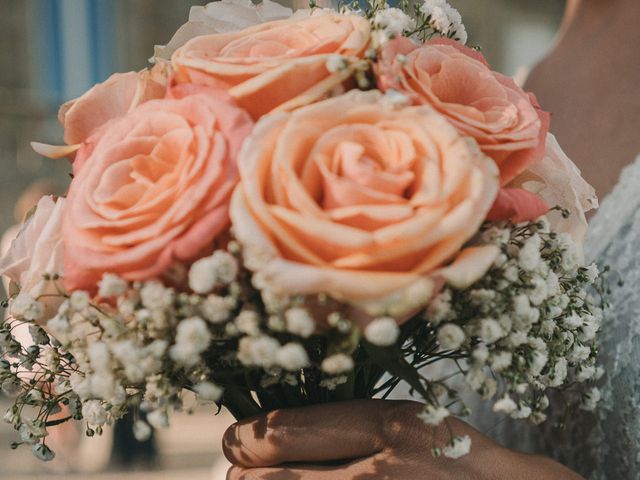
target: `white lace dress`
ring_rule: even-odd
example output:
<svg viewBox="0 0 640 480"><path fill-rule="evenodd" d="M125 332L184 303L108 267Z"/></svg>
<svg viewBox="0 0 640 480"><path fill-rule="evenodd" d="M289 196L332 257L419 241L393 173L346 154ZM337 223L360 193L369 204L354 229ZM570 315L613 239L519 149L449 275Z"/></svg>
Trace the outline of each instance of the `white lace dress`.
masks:
<svg viewBox="0 0 640 480"><path fill-rule="evenodd" d="M640 156L634 163L626 168L613 192L605 199L599 211L591 221L586 248L587 256L601 265L607 265L620 274L624 282L623 286L612 285L611 306L601 332L601 361L607 372L601 381L602 400L596 413L582 412L570 419L565 429L554 428L550 422L537 427L498 418L481 405L477 406L473 422L482 431L510 448L547 455L556 459L591 480L640 480Z"/></svg>

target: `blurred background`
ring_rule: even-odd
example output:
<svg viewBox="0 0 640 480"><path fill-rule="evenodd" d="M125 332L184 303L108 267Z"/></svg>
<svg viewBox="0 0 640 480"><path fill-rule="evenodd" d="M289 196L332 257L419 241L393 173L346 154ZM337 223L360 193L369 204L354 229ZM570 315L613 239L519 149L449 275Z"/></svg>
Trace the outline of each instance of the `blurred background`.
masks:
<svg viewBox="0 0 640 480"><path fill-rule="evenodd" d="M30 149L29 142L33 140L55 144L62 144L62 131L57 122L57 107L65 101L80 95L94 84L105 80L112 72L143 69L153 52L153 45L166 43L177 28L187 20L190 5L208 3L191 0L0 0L0 234L15 224L43 193L64 193L70 169L66 160L55 161L41 158ZM220 447L220 437L231 420L225 413L215 417L213 409L197 409L194 414L175 417L169 430L157 433L152 443L139 447L117 434L114 449L113 432L109 431L99 439L87 439L71 425L61 430L50 440L66 444L53 462L43 464L33 458L28 448L10 451L9 443L17 438L7 424L0 424L0 479L7 480L50 478L81 479L224 479L225 468ZM512 75L536 62L551 48L563 14L565 1L559 0L449 0L460 11L470 34L470 44L479 45L494 69ZM0 397L2 414L9 403ZM290 7L292 0L282 0Z"/></svg>

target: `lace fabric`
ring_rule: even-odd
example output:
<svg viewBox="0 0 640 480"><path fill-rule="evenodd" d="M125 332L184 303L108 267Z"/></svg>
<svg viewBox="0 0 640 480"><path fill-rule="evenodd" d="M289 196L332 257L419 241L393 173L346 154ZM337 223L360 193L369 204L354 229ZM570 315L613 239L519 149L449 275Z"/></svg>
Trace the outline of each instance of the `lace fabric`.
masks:
<svg viewBox="0 0 640 480"><path fill-rule="evenodd" d="M596 412L582 412L572 417L563 430L555 427L552 420L538 427L496 417L486 406L478 404L472 420L476 427L499 442L512 448L553 457L586 477L595 480L615 480L640 479L640 157L625 169L617 186L604 201L599 211L590 224L586 248L587 256L602 266L608 265L623 278L624 286L615 285L610 298L611 308L606 316L600 335L601 362L606 372L600 383L602 399Z"/></svg>

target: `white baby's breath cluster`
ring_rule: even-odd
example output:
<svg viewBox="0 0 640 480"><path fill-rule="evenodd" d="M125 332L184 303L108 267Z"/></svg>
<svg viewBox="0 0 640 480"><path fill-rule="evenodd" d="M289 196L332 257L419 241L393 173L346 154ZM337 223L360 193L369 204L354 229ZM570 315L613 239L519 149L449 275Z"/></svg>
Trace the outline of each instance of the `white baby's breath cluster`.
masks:
<svg viewBox="0 0 640 480"><path fill-rule="evenodd" d="M375 46L379 46L394 38L401 36L405 33L411 33L416 27L416 21L399 8L387 7L376 12L373 16L372 23L373 27L372 36L372 41Z"/></svg>
<svg viewBox="0 0 640 480"><path fill-rule="evenodd" d="M424 41L437 36L453 39L458 41L463 44L466 44L468 37L466 29L463 23L460 13L445 0L425 0L421 3L415 4L413 15L416 27L410 32L412 36L421 41Z"/></svg>
<svg viewBox="0 0 640 480"><path fill-rule="evenodd" d="M368 8L359 11L370 19L372 30L372 47L377 48L389 41L400 36L405 36L423 42L435 37L443 37L452 39L467 44L467 32L462 20L461 14L445 0L425 0L421 2L412 3L405 0L401 0L398 5L392 7L384 0L373 0Z"/></svg>
<svg viewBox="0 0 640 480"><path fill-rule="evenodd" d="M579 251L568 235L552 233L545 217L536 222L523 225L495 225L482 232L482 243L499 245L501 252L490 272L470 288L461 291L447 287L430 305L425 316L437 332L437 341L444 351L461 353L468 365L463 371L467 385L488 399L495 398L494 410L535 423L545 421L548 404L547 391L551 389L567 390L566 395L579 403L580 408L593 409L599 397L596 389L584 395L574 386L597 379L603 370L596 364L596 336L602 321L602 308L590 289L597 280L599 273L596 265L582 266Z"/></svg>

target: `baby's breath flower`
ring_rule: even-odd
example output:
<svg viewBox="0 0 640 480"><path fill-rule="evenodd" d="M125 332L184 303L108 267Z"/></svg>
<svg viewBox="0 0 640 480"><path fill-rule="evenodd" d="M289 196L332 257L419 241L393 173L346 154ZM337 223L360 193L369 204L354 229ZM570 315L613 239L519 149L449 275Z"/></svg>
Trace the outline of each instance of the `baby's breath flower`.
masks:
<svg viewBox="0 0 640 480"><path fill-rule="evenodd" d="M212 294L209 295L201 302L200 307L201 312L204 318L213 324L219 324L229 320L233 306L233 300L219 295Z"/></svg>
<svg viewBox="0 0 640 480"><path fill-rule="evenodd" d="M454 437L449 445L443 448L443 453L445 457L453 459L457 459L462 457L466 455L470 452L471 446L471 438L467 435L461 437Z"/></svg>
<svg viewBox="0 0 640 480"><path fill-rule="evenodd" d="M594 365L580 365L577 370L576 379L579 382L584 382L593 378L596 373L596 369Z"/></svg>
<svg viewBox="0 0 640 480"><path fill-rule="evenodd" d="M487 361L489 357L489 351L488 347L484 344L478 344L474 349L471 356L474 361L483 366Z"/></svg>
<svg viewBox="0 0 640 480"><path fill-rule="evenodd" d="M211 382L202 382L194 387L194 390L200 400L216 402L221 398L223 392L222 388L215 384Z"/></svg>
<svg viewBox="0 0 640 480"><path fill-rule="evenodd" d="M448 350L454 350L459 348L463 343L465 339L464 331L457 325L452 323L448 323L439 328L437 338L438 338L438 342L443 349Z"/></svg>
<svg viewBox="0 0 640 480"><path fill-rule="evenodd" d="M145 307L152 310L155 309L162 309L170 306L174 300L174 293L171 289L165 288L159 281L151 281L145 283L143 287L140 290L140 295L142 303Z"/></svg>
<svg viewBox="0 0 640 480"><path fill-rule="evenodd" d="M285 319L287 331L303 338L307 338L313 334L315 330L315 323L308 310L298 307L288 309L285 313Z"/></svg>
<svg viewBox="0 0 640 480"><path fill-rule="evenodd" d="M571 330L575 330L583 326L583 321L581 317L575 312L571 312L571 313L562 319L562 322L565 327Z"/></svg>
<svg viewBox="0 0 640 480"><path fill-rule="evenodd" d="M525 241L524 245L520 250L518 259L519 265L523 270L529 271L533 271L537 269L541 260L540 251L541 243L541 239L538 234L534 234Z"/></svg>
<svg viewBox="0 0 640 480"><path fill-rule="evenodd" d="M54 459L55 455L53 451L46 445L42 443L37 444L32 446L32 452L35 457L43 461L50 461Z"/></svg>
<svg viewBox="0 0 640 480"><path fill-rule="evenodd" d="M159 429L168 428L169 424L168 416L166 411L161 409L156 409L147 414L147 419L148 423L154 428Z"/></svg>
<svg viewBox="0 0 640 480"><path fill-rule="evenodd" d="M515 419L524 419L528 418L531 414L532 413L532 409L527 405L520 403L517 407L513 412L511 412L510 416Z"/></svg>
<svg viewBox="0 0 640 480"><path fill-rule="evenodd" d="M326 388L328 390L334 390L340 385L347 383L348 379L347 375L341 375L321 380L320 385L322 388Z"/></svg>
<svg viewBox="0 0 640 480"><path fill-rule="evenodd" d="M260 318L256 311L250 310L243 310L236 318L234 321L237 327L239 332L252 336L256 336L260 334L260 325L259 327Z"/></svg>
<svg viewBox="0 0 640 480"><path fill-rule="evenodd" d="M441 424L443 420L449 416L450 412L445 407L439 406L427 405L417 416L426 424L432 426L437 426Z"/></svg>
<svg viewBox="0 0 640 480"><path fill-rule="evenodd" d="M1 387L2 391L9 397L16 397L20 392L22 388L22 385L19 379L15 376L10 376L3 381Z"/></svg>
<svg viewBox="0 0 640 480"><path fill-rule="evenodd" d="M451 301L451 293L449 290L445 290L433 299L427 309L427 318L432 325L437 326L444 321L451 319L452 312Z"/></svg>
<svg viewBox="0 0 640 480"><path fill-rule="evenodd" d="M501 398L500 400L496 401L493 407L493 412L499 412L504 413L509 415L513 413L518 407L517 405L508 394Z"/></svg>
<svg viewBox="0 0 640 480"><path fill-rule="evenodd" d="M382 30L388 38L393 38L400 35L405 31L414 29L416 25L415 20L410 17L400 9L396 8L388 8L378 11L375 15L373 21L374 26Z"/></svg>
<svg viewBox="0 0 640 480"><path fill-rule="evenodd" d="M74 291L71 295L69 299L70 308L78 312L82 312L88 308L90 304L90 297L88 292L79 290L78 291Z"/></svg>
<svg viewBox="0 0 640 480"><path fill-rule="evenodd" d="M367 341L374 345L385 347L395 344L400 334L400 330L395 320L390 317L382 317L374 320L367 325L364 334Z"/></svg>
<svg viewBox="0 0 640 480"><path fill-rule="evenodd" d="M116 297L124 294L128 287L128 283L117 275L109 273L105 273L101 280L98 284L99 288L98 295L105 298Z"/></svg>
<svg viewBox="0 0 640 480"><path fill-rule="evenodd" d="M254 337L244 337L240 339L237 357L240 362L247 366L252 366L269 367L276 364L277 354L280 348L279 342L275 339L265 335Z"/></svg>
<svg viewBox="0 0 640 480"><path fill-rule="evenodd" d="M148 423L142 420L137 420L133 425L133 434L137 441L142 442L148 440L151 436L152 430Z"/></svg>
<svg viewBox="0 0 640 480"><path fill-rule="evenodd" d="M177 327L175 343L170 350L171 357L178 363L187 366L194 366L199 360L199 355L208 348L211 338L211 334L204 320L198 317L191 317L180 322Z"/></svg>
<svg viewBox="0 0 640 480"><path fill-rule="evenodd" d="M594 387L589 391L583 395L581 404L580 408L587 411L593 411L596 407L601 398L601 393L599 389Z"/></svg>
<svg viewBox="0 0 640 480"><path fill-rule="evenodd" d="M91 344L87 351L92 368L96 371L109 371L111 367L111 355L108 347L103 341L99 341Z"/></svg>
<svg viewBox="0 0 640 480"><path fill-rule="evenodd" d="M22 292L11 301L9 310L11 315L17 319L23 319L29 321L36 321L42 318L44 312L44 308L42 304L27 293Z"/></svg>
<svg viewBox="0 0 640 480"><path fill-rule="evenodd" d="M469 369L465 376L465 380L468 385L475 391L477 391L481 389L486 379L486 376L484 372L481 368L471 367L473 368Z"/></svg>
<svg viewBox="0 0 640 480"><path fill-rule="evenodd" d="M340 353L329 356L322 361L321 367L324 372L330 375L338 375L353 370L354 364L352 357L345 354Z"/></svg>
<svg viewBox="0 0 640 480"><path fill-rule="evenodd" d="M491 362L491 368L496 372L500 372L510 367L512 363L512 352L508 351L501 351L492 355Z"/></svg>
<svg viewBox="0 0 640 480"><path fill-rule="evenodd" d="M505 333L499 323L495 319L487 318L480 321L480 327L478 335L484 342L488 344L492 344L504 336Z"/></svg>
<svg viewBox="0 0 640 480"><path fill-rule="evenodd" d="M335 73L346 69L350 66L347 58L341 55L337 54L331 54L328 58L326 64L327 70L332 73Z"/></svg>
<svg viewBox="0 0 640 480"><path fill-rule="evenodd" d="M279 348L276 355L277 364L284 369L290 371L296 371L309 366L310 363L308 355L306 351L302 345L298 343L290 342Z"/></svg>
<svg viewBox="0 0 640 480"><path fill-rule="evenodd" d="M108 419L107 412L103 405L101 401L97 400L88 400L83 403L82 410L82 416L90 425L99 426L106 424Z"/></svg>

